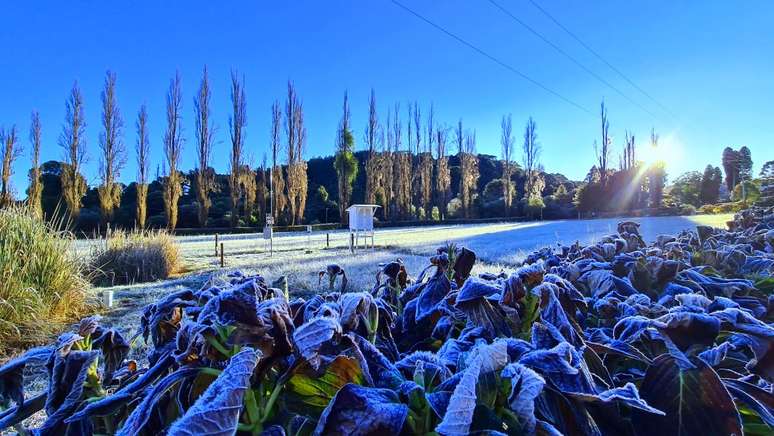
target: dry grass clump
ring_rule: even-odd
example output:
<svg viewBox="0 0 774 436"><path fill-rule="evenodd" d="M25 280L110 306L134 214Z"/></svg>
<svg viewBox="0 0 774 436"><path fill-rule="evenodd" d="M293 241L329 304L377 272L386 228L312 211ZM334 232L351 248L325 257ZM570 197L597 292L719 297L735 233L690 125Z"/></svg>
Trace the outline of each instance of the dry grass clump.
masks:
<svg viewBox="0 0 774 436"><path fill-rule="evenodd" d="M170 234L162 230L153 231L116 231L110 233L92 255L90 267L92 282L101 285L109 285L127 284L165 279L179 269L180 257L178 246Z"/></svg>
<svg viewBox="0 0 774 436"><path fill-rule="evenodd" d="M64 323L80 317L87 309L85 302L88 284L82 274L82 264L74 255L72 248L73 235L61 229L67 228L62 221L46 222L35 216L33 211L27 207L14 205L0 210L0 356L16 348L24 347L43 341Z"/></svg>

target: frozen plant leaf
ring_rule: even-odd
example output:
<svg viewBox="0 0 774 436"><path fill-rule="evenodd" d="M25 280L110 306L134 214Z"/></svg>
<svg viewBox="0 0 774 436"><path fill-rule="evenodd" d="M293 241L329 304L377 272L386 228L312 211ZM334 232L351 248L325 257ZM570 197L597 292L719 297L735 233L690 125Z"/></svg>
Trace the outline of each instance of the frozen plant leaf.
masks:
<svg viewBox="0 0 774 436"><path fill-rule="evenodd" d="M320 435L345 435L349 436L366 435L394 435L399 434L409 413L409 409L407 405L400 403L398 395L394 391L386 389L364 387L350 383L341 388L323 412L314 433Z"/></svg>
<svg viewBox="0 0 774 436"><path fill-rule="evenodd" d="M99 351L72 351L64 355L56 355L50 375L50 381L47 400L45 406L47 419L38 431L42 434L65 434L69 425L64 420L75 412L82 402L89 368L99 356Z"/></svg>
<svg viewBox="0 0 774 436"><path fill-rule="evenodd" d="M516 363L511 363L504 368L501 374L501 377L510 378L511 384L511 391L508 398L510 407L516 414L523 431L528 434L534 433L536 424L534 400L541 392L545 384L545 380L537 373L523 365Z"/></svg>
<svg viewBox="0 0 774 436"><path fill-rule="evenodd" d="M663 416L665 413L650 406L643 400L640 397L636 387L631 383L627 383L622 387L614 388L602 392L596 395L583 393L579 393L565 392L565 394L582 401L591 402L597 401L607 403L615 401L623 403L640 410L650 413Z"/></svg>
<svg viewBox="0 0 774 436"><path fill-rule="evenodd" d="M245 393L250 387L250 378L260 358L260 352L247 347L232 357L228 365L218 377L184 415L172 424L168 435L231 435L235 434L243 406L243 398Z"/></svg>
<svg viewBox="0 0 774 436"><path fill-rule="evenodd" d="M0 406L12 399L18 406L22 405L24 401L23 374L25 368L29 366L41 366L47 361L53 352L53 348L49 347L39 347L30 349L23 355L9 361L0 368Z"/></svg>
<svg viewBox="0 0 774 436"><path fill-rule="evenodd" d="M151 418L154 414L158 413L159 403L170 390L185 379L194 376L200 372L197 368L183 367L163 378L153 385L146 391L142 400L132 411L117 434L117 436L131 436L141 433L157 433L164 429L148 425ZM105 404L102 411L96 410L89 410L89 407L68 419L68 421L80 420L89 415L102 416L106 415L103 410L112 403L103 401ZM116 394L107 399L115 397L120 394Z"/></svg>
<svg viewBox="0 0 774 436"><path fill-rule="evenodd" d="M321 358L319 351L323 343L332 339L337 335L341 335L341 326L337 320L331 317L317 317L304 324L295 330L293 337L296 348L303 357L309 361L313 369L317 370L320 366Z"/></svg>
<svg viewBox="0 0 774 436"><path fill-rule="evenodd" d="M502 369L508 362L508 342L500 340L490 345L483 345L476 348L472 351L467 367L464 371L461 379L454 390L443 418L436 428L437 432L448 436L467 435L473 420L477 399L477 392L476 387L482 375Z"/></svg>

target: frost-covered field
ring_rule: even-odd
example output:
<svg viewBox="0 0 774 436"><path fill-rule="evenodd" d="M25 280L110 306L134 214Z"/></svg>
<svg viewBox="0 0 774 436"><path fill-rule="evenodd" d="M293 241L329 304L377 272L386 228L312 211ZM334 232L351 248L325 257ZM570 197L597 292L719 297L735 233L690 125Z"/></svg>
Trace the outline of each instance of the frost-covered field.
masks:
<svg viewBox="0 0 774 436"><path fill-rule="evenodd" d="M449 240L474 250L480 259L473 272L509 270L526 254L535 249L560 242L571 243L578 240L582 243L589 243L615 231L616 224L622 219L611 219L441 226L385 229L376 231L375 249L361 249L352 254L348 250L348 234L344 231L329 232L330 248L326 248L326 232L275 234L273 255L269 255L267 243L257 234L221 235L218 240L224 244L225 268L220 268L213 235L177 237L186 269L177 280L133 286L114 287L117 308L107 314L121 324L136 321L134 312L176 286L200 287L211 274L239 269L247 273L260 273L270 281L286 275L291 290L297 295L306 295L327 289L326 283L318 284L317 273L333 262L343 267L349 279L349 290L371 289L379 264L399 258L403 260L410 275L415 276L427 265L427 256L434 253L435 248ZM641 223L642 234L649 243L660 234L674 233L701 224L723 227L732 215L701 215L682 217L654 217L633 219ZM80 242L79 250L89 250L88 245L96 242Z"/></svg>
<svg viewBox="0 0 774 436"><path fill-rule="evenodd" d="M435 248L446 241L452 241L474 250L482 261L489 263L499 263L512 264L525 254L537 248L558 243L571 243L577 240L583 243L589 243L615 231L617 223L623 220L618 218L610 219L546 221L517 223L433 226L429 227L408 227L377 230L375 240L376 250L360 250L353 256L344 249L348 246L348 235L346 231L315 232L310 235L303 233L287 233L275 234L274 243L275 256L269 257L268 246L260 234L223 235L219 239L224 245L226 263L228 267L283 266L283 258L295 265L315 263L319 259L332 260L342 264L348 257L354 257L356 263L368 262L371 256L381 257L374 252L395 252L425 256L433 253ZM698 216L631 218L641 224L641 231L646 241L651 242L660 234L676 233L683 229L692 228L699 224L725 227L725 222L732 219L732 215L696 215ZM215 253L214 235L186 236L178 238L184 258L192 271L219 267L219 260ZM326 232L329 236L331 250L326 248Z"/></svg>
<svg viewBox="0 0 774 436"><path fill-rule="evenodd" d="M624 219L612 219L544 221L535 222L390 228L376 231L375 249L359 249L353 256L348 249L348 233L343 230L307 233L276 233L273 241L274 253L270 256L268 242L259 234L220 235L219 240L224 246L226 268L244 268L261 273L268 277L288 275L292 286L295 282L304 291L315 290L309 278L330 263L337 263L354 272L363 269L372 270L378 263L401 257L414 274L424 263L424 258L434 253L434 249L448 240L465 246L476 252L480 260L491 266L512 265L529 252L544 246L579 241L584 244L591 243L608 234L615 233L617 223ZM676 233L700 224L722 227L733 215L702 215L678 217L651 217L630 219L641 224L641 231L647 242L652 242L660 234ZM177 236L187 273L220 270L214 235ZM79 241L78 249L85 253L96 241Z"/></svg>

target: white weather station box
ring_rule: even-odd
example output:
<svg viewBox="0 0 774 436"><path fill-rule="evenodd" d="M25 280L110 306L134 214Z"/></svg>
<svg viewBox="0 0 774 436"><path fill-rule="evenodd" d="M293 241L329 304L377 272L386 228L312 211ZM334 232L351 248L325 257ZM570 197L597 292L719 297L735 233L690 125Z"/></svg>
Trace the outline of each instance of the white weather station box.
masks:
<svg viewBox="0 0 774 436"><path fill-rule="evenodd" d="M367 204L354 204L346 209L349 217L350 245L352 249L358 246L359 239L362 237L366 248L370 237L372 249L374 245L374 215L379 205Z"/></svg>

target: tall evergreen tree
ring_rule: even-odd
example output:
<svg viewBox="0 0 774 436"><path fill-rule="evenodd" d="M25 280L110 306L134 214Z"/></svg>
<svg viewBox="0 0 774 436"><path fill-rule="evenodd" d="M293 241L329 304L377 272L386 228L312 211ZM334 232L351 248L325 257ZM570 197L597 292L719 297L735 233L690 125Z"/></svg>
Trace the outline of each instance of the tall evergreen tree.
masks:
<svg viewBox="0 0 774 436"><path fill-rule="evenodd" d="M752 180L753 170L752 171L753 162L751 157L751 153L748 147L743 146L738 150L739 164L738 162L739 167L738 171L739 175L739 182Z"/></svg>
<svg viewBox="0 0 774 436"><path fill-rule="evenodd" d="M707 165L702 175L701 184L700 200L702 204L710 204L717 203L719 198L719 189L722 182L722 175L720 169L711 165Z"/></svg>
<svg viewBox="0 0 774 436"><path fill-rule="evenodd" d="M350 205L352 201L352 197L353 183L357 175L358 167L358 163L353 153L354 147L354 137L351 131L350 124L350 110L347 93L345 91L342 116L337 130L336 141L336 152L334 158L334 167L336 172L338 184L338 203L340 216L343 222L347 223L347 217L345 211Z"/></svg>
<svg viewBox="0 0 774 436"><path fill-rule="evenodd" d="M740 159L739 153L730 147L726 147L723 151L722 156L722 164L725 174L725 179L726 187L730 193L739 181L740 177L739 171L740 167L739 165Z"/></svg>

